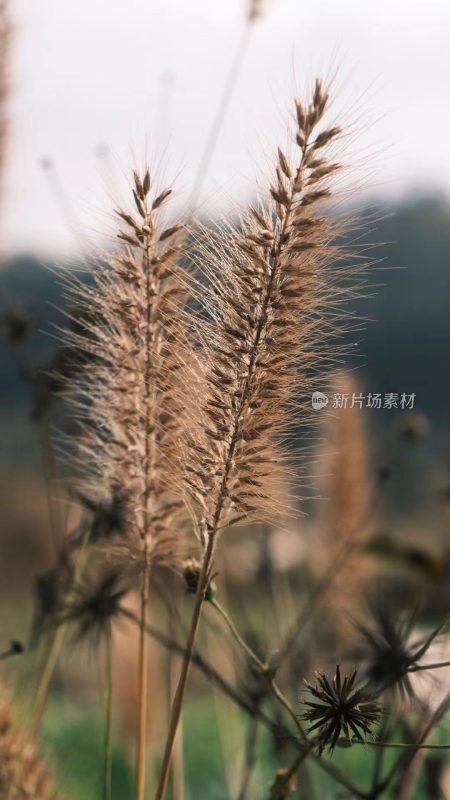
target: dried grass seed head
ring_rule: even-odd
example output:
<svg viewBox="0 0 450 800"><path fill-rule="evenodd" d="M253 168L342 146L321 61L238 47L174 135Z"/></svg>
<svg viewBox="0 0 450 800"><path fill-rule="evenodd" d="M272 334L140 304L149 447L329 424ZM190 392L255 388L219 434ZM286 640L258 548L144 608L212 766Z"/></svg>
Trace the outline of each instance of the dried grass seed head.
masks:
<svg viewBox="0 0 450 800"><path fill-rule="evenodd" d="M68 383L68 391L80 431L79 461L82 480L80 491L84 497L95 497L101 488L123 486L127 497L127 517L130 553L135 557L140 551L142 559L172 560L183 517L182 504L176 496L178 463L175 448L183 418L183 396L186 392L183 369L189 344L186 332L185 296L186 284L179 262L183 250L176 237L180 226L163 224L163 211L172 190L157 191L147 169L143 174L133 173L132 209L116 211L122 225L117 237L125 244L110 257L98 260L90 285L72 278L67 291L75 300L84 322L84 330L68 332L69 342L88 354L89 360ZM89 480L83 481L86 463L92 468Z"/></svg>
<svg viewBox="0 0 450 800"><path fill-rule="evenodd" d="M354 224L324 214L322 202L333 196L331 180L339 165L327 158L327 149L339 137L339 128L322 125L329 95L318 80L309 106L296 101L297 129L297 159L293 162L279 149L274 181L270 188L271 201L252 207L242 220L240 229L225 225L216 236L204 229L196 245L204 281L204 314L200 326L204 343L198 365L197 401L181 455L185 468L185 492L197 518L203 519L203 538L226 524L271 518L280 512L274 490L290 464L284 444L308 406L315 373L331 363L330 352L323 353L325 341L336 333L336 319L344 314L339 308L349 289L344 284L349 272L343 267L349 248L337 239Z"/></svg>

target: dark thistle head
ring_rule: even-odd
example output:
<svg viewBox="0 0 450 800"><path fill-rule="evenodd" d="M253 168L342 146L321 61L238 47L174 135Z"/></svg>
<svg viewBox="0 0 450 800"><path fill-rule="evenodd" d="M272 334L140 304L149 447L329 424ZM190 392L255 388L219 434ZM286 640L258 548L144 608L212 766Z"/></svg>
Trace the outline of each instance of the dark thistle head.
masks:
<svg viewBox="0 0 450 800"><path fill-rule="evenodd" d="M112 621L123 613L121 604L129 588L123 585L123 570L111 569L87 585L80 586L75 589L75 599L66 609L62 617L62 621L74 622L77 628L76 637L79 640L90 638L97 642L105 634L109 632Z"/></svg>
<svg viewBox="0 0 450 800"><path fill-rule="evenodd" d="M342 678L339 665L336 668L335 676L331 681L323 674L316 674L317 681L315 685L305 683L314 700L304 702L308 709L303 715L304 720L312 723L307 733L316 732L318 745L321 752L326 748L332 751L340 739L344 739L347 744L351 744L353 738L361 742L372 733L372 727L379 719L381 712L381 708L376 699L365 687L355 687L357 673L356 670Z"/></svg>
<svg viewBox="0 0 450 800"><path fill-rule="evenodd" d="M59 621L59 615L63 609L65 598L73 581L73 566L68 553L64 550L60 553L57 565L36 577L34 592L34 614L30 639L31 646L36 645L42 633L48 630Z"/></svg>
<svg viewBox="0 0 450 800"><path fill-rule="evenodd" d="M376 609L373 613L374 619L374 627L358 626L366 645L366 673L369 683L378 691L390 689L398 691L402 697L414 698L414 694L409 675L426 652L433 641L443 628L444 622L436 628L425 638L412 643L411 638L417 616L413 613L406 617L393 619L392 613L385 609Z"/></svg>
<svg viewBox="0 0 450 800"><path fill-rule="evenodd" d="M109 539L114 536L125 537L128 529L129 515L129 498L127 493L119 487L114 487L108 497L97 500L83 495L79 495L79 499L84 507L90 514L91 518L89 539L91 543L97 543Z"/></svg>

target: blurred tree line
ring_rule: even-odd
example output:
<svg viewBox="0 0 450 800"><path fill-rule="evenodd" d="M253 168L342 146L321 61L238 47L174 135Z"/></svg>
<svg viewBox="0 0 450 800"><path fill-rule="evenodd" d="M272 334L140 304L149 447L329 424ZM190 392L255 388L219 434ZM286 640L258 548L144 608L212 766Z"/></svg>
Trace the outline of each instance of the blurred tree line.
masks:
<svg viewBox="0 0 450 800"><path fill-rule="evenodd" d="M358 338L352 359L364 392L403 392L416 394L416 408L427 415L434 431L434 443L443 446L442 432L450 428L448 356L450 352L450 326L448 320L450 301L450 203L441 196L420 197L380 211L382 219L365 234L364 241L373 244L368 254L377 262L369 277L367 297L355 303L355 312L368 320ZM39 261L31 255L23 254L10 259L0 269L0 308L1 320L0 359L0 465L32 466L39 462L24 423L32 412L28 379L30 371L50 362L58 344L58 325L64 324L62 291L57 278L58 265ZM371 411L370 425L375 427L394 412ZM26 350L23 346L21 324L29 327Z"/></svg>

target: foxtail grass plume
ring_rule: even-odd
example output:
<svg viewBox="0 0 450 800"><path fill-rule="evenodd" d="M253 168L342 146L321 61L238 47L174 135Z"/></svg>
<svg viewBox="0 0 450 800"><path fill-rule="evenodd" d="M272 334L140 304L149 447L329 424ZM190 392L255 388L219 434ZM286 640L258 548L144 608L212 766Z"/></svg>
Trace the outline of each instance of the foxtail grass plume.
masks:
<svg viewBox="0 0 450 800"><path fill-rule="evenodd" d="M223 526L241 521L268 519L279 511L274 491L286 469L286 459L281 454L284 443L309 403L313 375L330 364L323 344L335 330L336 311L344 294L346 246L335 241L347 223L324 214L324 204L333 197L332 178L341 168L330 156L342 131L336 126L327 126L324 120L329 98L321 82L317 80L310 105L296 101L296 158L292 160L279 148L274 180L270 188L270 202L252 207L242 220L240 230L230 228L214 237L208 230L198 244L200 260L209 288L205 302L208 320L201 323L204 346L201 355L202 381L198 382L198 399L195 405L195 415L187 429L182 456L185 467L185 490L196 517L203 543Z"/></svg>
<svg viewBox="0 0 450 800"><path fill-rule="evenodd" d="M174 239L181 226L163 226L161 214L171 194L170 188L152 193L149 170L141 176L134 172L132 192L135 212L118 210L117 215L122 225L118 235L123 247L111 257L99 260L93 273L93 285L77 283L71 287L84 323L84 331L68 334L69 340L89 357L75 377L71 389L81 427L79 459L83 475L91 467L90 481L80 489L83 504L91 509L94 515L95 538L105 531L105 524L124 535L125 523L128 552L139 562L174 560L180 504L172 493L173 472L176 467L173 452L182 413L178 383L184 358L183 303L184 288L178 261L180 248ZM108 520L100 519L99 510L107 511Z"/></svg>
<svg viewBox="0 0 450 800"><path fill-rule="evenodd" d="M369 533L373 489L369 468L370 457L364 410L358 404L358 397L363 397L360 384L352 372L340 371L331 382L331 392L334 397L343 399L344 407L333 408L324 425L324 442L319 463L321 478L320 493L324 497L322 525L323 529L322 546L317 548L318 569L323 573L324 565L335 562L336 570L331 575L331 585L327 591L328 610L338 641L344 645L354 637L354 627L351 621L352 610L361 602L363 592L373 573L370 557L363 549Z"/></svg>

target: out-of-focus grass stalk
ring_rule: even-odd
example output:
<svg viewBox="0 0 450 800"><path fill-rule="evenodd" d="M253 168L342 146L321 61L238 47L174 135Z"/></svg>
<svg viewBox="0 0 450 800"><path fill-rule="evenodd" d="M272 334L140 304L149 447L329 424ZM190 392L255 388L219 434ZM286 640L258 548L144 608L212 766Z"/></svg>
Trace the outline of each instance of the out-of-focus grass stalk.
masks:
<svg viewBox="0 0 450 800"><path fill-rule="evenodd" d="M68 623L63 622L53 630L39 679L27 731L24 747L30 743L39 733L45 708L47 703L51 683L65 637ZM75 568L72 586L67 593L65 602L70 602L73 593L73 589L83 571L87 558L89 535L89 531L84 538ZM23 761L19 761L18 767L9 784L4 800L11 800L14 791L22 778L23 771L25 766Z"/></svg>
<svg viewBox="0 0 450 800"><path fill-rule="evenodd" d="M29 725L29 733L30 739L38 734L41 724L43 715L48 698L51 683L58 659L64 640L68 623L63 622L54 629L51 637L47 653L40 676L37 688ZM66 602L70 602L73 592L73 588L77 583L83 571L87 558L88 548L89 532L84 538L75 567L72 586L69 590L66 597Z"/></svg>
<svg viewBox="0 0 450 800"><path fill-rule="evenodd" d="M136 800L144 800L145 792L146 774L147 728L148 690L149 642L146 631L148 610L149 588L149 564L146 563L142 577L140 622L139 631L139 700L137 730L136 779Z"/></svg>
<svg viewBox="0 0 450 800"><path fill-rule="evenodd" d="M111 724L112 720L112 643L111 626L109 622L106 629L105 644L104 677L104 761L103 786L103 800L111 800L112 758L111 734L112 728Z"/></svg>
<svg viewBox="0 0 450 800"><path fill-rule="evenodd" d="M201 157L196 177L188 204L193 214L200 200L205 180L211 164L227 112L231 103L248 49L255 21L249 14L232 59L219 101L217 109L212 121Z"/></svg>
<svg viewBox="0 0 450 800"><path fill-rule="evenodd" d="M223 694L214 682L211 682L211 687L217 731L219 737L223 768L227 789L227 797L236 797L238 789L238 766L235 756L237 750L243 750L242 728L234 709L229 707L229 703L224 699ZM218 646L213 635L213 631L208 627L206 631L206 648L209 661L214 663L214 652ZM228 639L220 641L221 671L225 671L222 665L229 657L233 661L234 653ZM231 682L236 685L234 664L233 662ZM225 647L230 652L223 652Z"/></svg>
<svg viewBox="0 0 450 800"><path fill-rule="evenodd" d="M184 800L184 769L183 746L183 719L181 718L174 746L174 754L172 764L172 800ZM168 654L169 686L169 698L171 703L179 680L180 672L180 659L179 655L169 649ZM169 635L174 639L176 632L176 625L173 613L170 613L169 620Z"/></svg>
<svg viewBox="0 0 450 800"><path fill-rule="evenodd" d="M252 718L249 722L247 734L247 738L245 750L245 757L241 782L239 793L237 800L246 800L249 791L251 787L253 773L257 762L257 747L259 726L257 718Z"/></svg>

